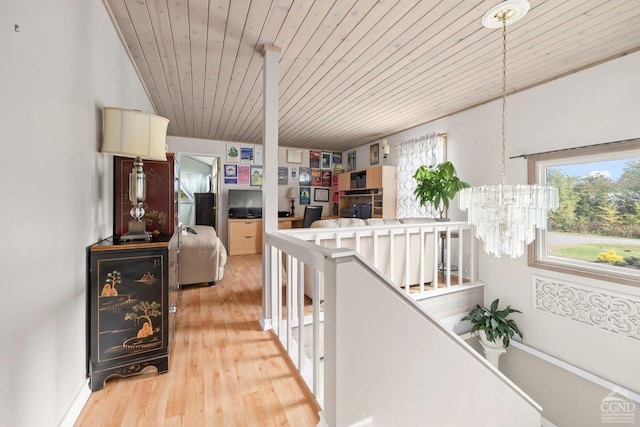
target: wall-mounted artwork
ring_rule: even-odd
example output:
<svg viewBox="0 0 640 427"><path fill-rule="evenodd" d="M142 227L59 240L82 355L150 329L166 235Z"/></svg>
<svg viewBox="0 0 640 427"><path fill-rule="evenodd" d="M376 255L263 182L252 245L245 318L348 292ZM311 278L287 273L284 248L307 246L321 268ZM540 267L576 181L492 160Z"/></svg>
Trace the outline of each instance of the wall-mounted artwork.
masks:
<svg viewBox="0 0 640 427"><path fill-rule="evenodd" d="M253 164L254 162L254 150L253 146L241 146L241 163L244 164Z"/></svg>
<svg viewBox="0 0 640 427"><path fill-rule="evenodd" d="M255 186L261 186L263 181L263 170L262 166L250 166L250 185Z"/></svg>
<svg viewBox="0 0 640 427"><path fill-rule="evenodd" d="M331 169L331 152L322 152L321 155L321 168L324 169Z"/></svg>
<svg viewBox="0 0 640 427"><path fill-rule="evenodd" d="M333 169L336 170L341 170L342 168L342 153L340 152L334 152L332 153L332 157Z"/></svg>
<svg viewBox="0 0 640 427"><path fill-rule="evenodd" d="M311 169L307 167L300 167L299 170L299 181L300 185L310 185L311 181Z"/></svg>
<svg viewBox="0 0 640 427"><path fill-rule="evenodd" d="M236 144L226 144L226 162L229 163L239 163L240 161L240 145Z"/></svg>
<svg viewBox="0 0 640 427"><path fill-rule="evenodd" d="M317 185L317 187L321 186L322 180L322 173L321 169L311 169L311 181L310 185L316 187Z"/></svg>
<svg viewBox="0 0 640 427"><path fill-rule="evenodd" d="M375 165L379 164L379 143L375 143L370 145L370 163L371 165Z"/></svg>
<svg viewBox="0 0 640 427"><path fill-rule="evenodd" d="M298 168L296 167L289 167L289 182L298 182Z"/></svg>
<svg viewBox="0 0 640 427"><path fill-rule="evenodd" d="M288 181L288 168L286 167L278 167L278 185L287 185Z"/></svg>
<svg viewBox="0 0 640 427"><path fill-rule="evenodd" d="M331 187L331 183L332 175L331 171L327 170L323 170L322 173L321 186L324 187Z"/></svg>
<svg viewBox="0 0 640 427"><path fill-rule="evenodd" d="M250 184L250 166L243 165L239 165L237 169L238 173L237 183L242 185L246 185Z"/></svg>
<svg viewBox="0 0 640 427"><path fill-rule="evenodd" d="M237 184L237 169L238 165L232 164L226 164L224 167L224 180L225 184Z"/></svg>
<svg viewBox="0 0 640 427"><path fill-rule="evenodd" d="M351 171L352 171L356 169L356 151L354 150L349 152L348 153L348 166L347 164L348 169L346 170Z"/></svg>
<svg viewBox="0 0 640 427"><path fill-rule="evenodd" d="M315 151L311 150L309 154L309 167L313 169L314 168L320 168L321 161L320 156L321 158L321 152L319 151Z"/></svg>
<svg viewBox="0 0 640 427"><path fill-rule="evenodd" d="M300 204L303 205L310 204L310 187L300 187Z"/></svg>
<svg viewBox="0 0 640 427"><path fill-rule="evenodd" d="M287 162L290 163L295 163L299 164L302 163L302 158L303 154L302 150L287 149Z"/></svg>
<svg viewBox="0 0 640 427"><path fill-rule="evenodd" d="M329 189L325 188L315 188L314 191L314 201L317 202L328 202L329 200Z"/></svg>
<svg viewBox="0 0 640 427"><path fill-rule="evenodd" d="M263 165L263 146L261 145L255 145L254 148L254 163L257 165Z"/></svg>

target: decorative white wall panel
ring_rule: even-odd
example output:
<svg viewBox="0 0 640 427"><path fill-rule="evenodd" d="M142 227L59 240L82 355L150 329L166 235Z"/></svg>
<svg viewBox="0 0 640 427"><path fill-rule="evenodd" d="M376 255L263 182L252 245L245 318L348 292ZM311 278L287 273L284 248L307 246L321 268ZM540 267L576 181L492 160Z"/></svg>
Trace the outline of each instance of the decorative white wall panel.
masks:
<svg viewBox="0 0 640 427"><path fill-rule="evenodd" d="M630 338L640 340L640 297L610 291L576 284L557 279L533 276L534 302L536 309Z"/></svg>

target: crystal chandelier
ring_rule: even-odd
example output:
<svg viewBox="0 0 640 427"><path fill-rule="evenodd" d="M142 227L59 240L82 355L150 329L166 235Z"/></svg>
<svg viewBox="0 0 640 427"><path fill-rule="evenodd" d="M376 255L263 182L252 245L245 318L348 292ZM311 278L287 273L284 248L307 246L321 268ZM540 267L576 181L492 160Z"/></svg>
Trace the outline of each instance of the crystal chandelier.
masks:
<svg viewBox="0 0 640 427"><path fill-rule="evenodd" d="M483 26L490 28L503 28L502 101L502 180L500 185L473 187L461 190L459 194L459 204L461 209L468 211L468 223L474 226L475 236L483 241L485 252L500 257L503 253L515 258L523 255L526 245L532 242L536 235L536 228L547 229L547 214L549 210L555 210L559 203L558 192L554 187L537 185L505 185L506 143L506 26L518 20L529 10L529 3L525 0L507 0L495 6L483 16Z"/></svg>

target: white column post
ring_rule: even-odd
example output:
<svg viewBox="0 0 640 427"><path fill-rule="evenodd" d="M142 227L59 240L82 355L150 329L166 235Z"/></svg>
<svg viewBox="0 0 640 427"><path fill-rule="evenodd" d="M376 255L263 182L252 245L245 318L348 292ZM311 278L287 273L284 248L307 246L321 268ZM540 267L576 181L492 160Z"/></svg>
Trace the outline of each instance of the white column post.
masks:
<svg viewBox="0 0 640 427"><path fill-rule="evenodd" d="M278 100L279 96L278 83L278 65L280 53L280 49L274 46L265 45L262 52L263 56L263 163L263 183L262 187L263 209L262 217L263 233L277 231L277 199L278 191L277 182L278 160L278 118L279 111ZM271 274L269 274L269 260L270 250L264 245L263 250L263 281L261 325L265 329L270 329L272 317L271 308Z"/></svg>

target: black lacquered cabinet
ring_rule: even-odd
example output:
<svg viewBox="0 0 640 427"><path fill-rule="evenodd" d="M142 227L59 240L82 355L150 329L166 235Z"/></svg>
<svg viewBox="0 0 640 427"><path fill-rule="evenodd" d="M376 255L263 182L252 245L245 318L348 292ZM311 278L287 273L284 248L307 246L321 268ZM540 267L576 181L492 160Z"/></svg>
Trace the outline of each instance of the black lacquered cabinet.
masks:
<svg viewBox="0 0 640 427"><path fill-rule="evenodd" d="M175 313L177 309L179 285L178 280L178 246L179 232L172 235L158 235L152 241L120 243L117 238L109 238L88 247L89 280L88 303L88 349L90 386L92 391L102 389L107 378L119 376L123 377L136 374L148 366L155 366L160 374L167 372L170 344L175 324Z"/></svg>

